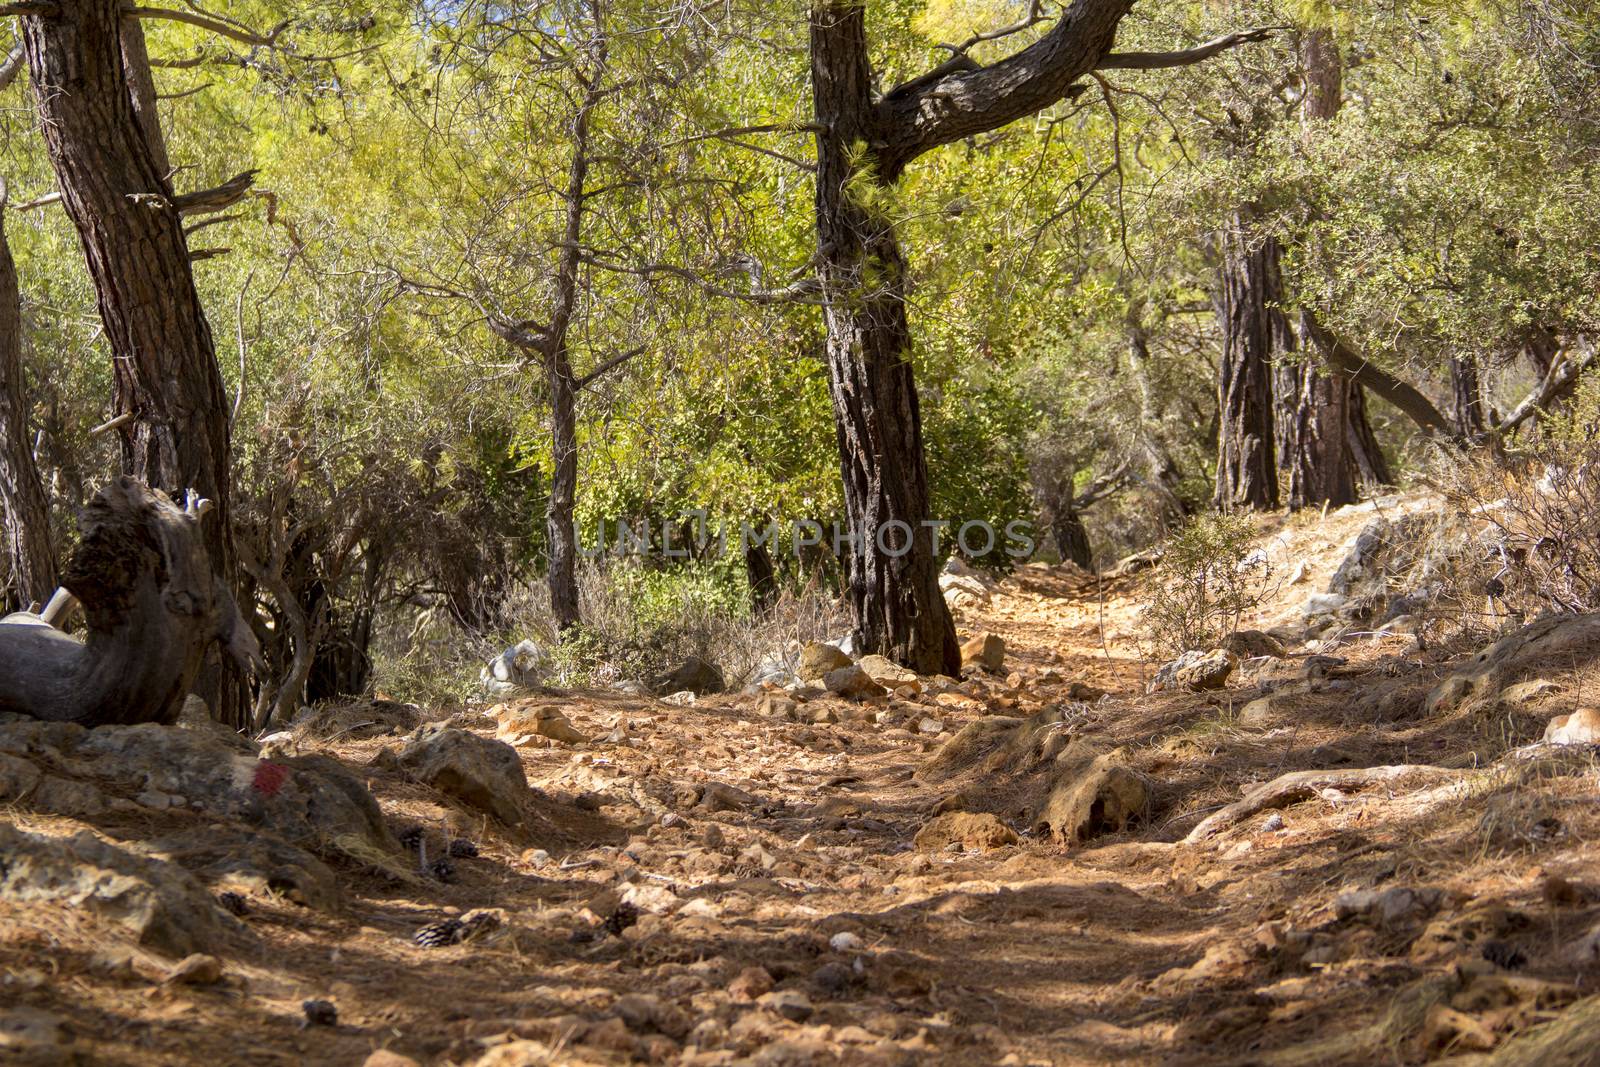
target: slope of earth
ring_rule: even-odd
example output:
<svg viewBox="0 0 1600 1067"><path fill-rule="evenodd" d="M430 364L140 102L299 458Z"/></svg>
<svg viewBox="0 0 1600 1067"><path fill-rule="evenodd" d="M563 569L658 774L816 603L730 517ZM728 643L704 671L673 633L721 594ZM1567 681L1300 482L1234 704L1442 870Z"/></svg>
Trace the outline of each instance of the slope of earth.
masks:
<svg viewBox="0 0 1600 1067"><path fill-rule="evenodd" d="M1530 747L1551 717L1580 709L1594 686L1592 641L1532 650L1471 700L1429 700L1479 646L1424 648L1404 633L1319 641L1247 661L1217 691L1145 693L1151 674L1132 640L1149 573L1104 580L1035 565L960 611L962 634L995 633L1007 643L1001 668L917 683L923 692L856 702L821 694L745 693L674 703L608 692L553 693L431 717L379 702L323 711L285 736L229 756L242 770L203 798L189 768L118 779L85 739L44 737L29 724L0 724L0 818L50 842L101 842L195 872L199 888L172 906L231 911L202 930L179 916L138 945L130 934L130 874L28 880L34 837L0 855L0 1048L19 1062L405 1064L1153 1064L1586 1063L1600 1017L1589 995L1600 968L1600 808L1590 747ZM1259 623L1282 626L1327 581L1374 514L1370 507L1271 523L1262 540L1289 575ZM352 836L308 783L345 772L375 797L384 823ZM302 788L307 834L272 805ZM233 841L261 852L248 864L228 863ZM1251 793L1298 770L1325 775ZM191 948L215 958L177 965ZM114 733L99 749L135 747Z"/></svg>

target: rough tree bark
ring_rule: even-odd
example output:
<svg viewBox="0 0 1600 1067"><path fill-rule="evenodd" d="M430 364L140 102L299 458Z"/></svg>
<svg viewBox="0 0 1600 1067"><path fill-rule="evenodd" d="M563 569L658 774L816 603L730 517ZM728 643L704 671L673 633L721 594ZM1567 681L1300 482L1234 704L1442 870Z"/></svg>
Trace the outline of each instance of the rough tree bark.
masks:
<svg viewBox="0 0 1600 1067"><path fill-rule="evenodd" d="M48 602L57 585L55 558L51 537L48 500L38 473L29 432L28 413L22 357L22 326L20 289L16 267L4 229L4 190L0 187L0 502L3 506L11 575L18 607L26 608L35 603L42 605Z"/></svg>
<svg viewBox="0 0 1600 1067"><path fill-rule="evenodd" d="M1140 422L1140 447L1143 454L1148 484L1163 497L1168 520L1182 519L1191 512L1190 504L1181 496L1182 473L1169 449L1165 430L1157 408L1155 391L1150 375L1150 360L1148 336L1136 320L1129 325L1129 365L1139 396Z"/></svg>
<svg viewBox="0 0 1600 1067"><path fill-rule="evenodd" d="M1466 441L1475 441L1481 439L1487 427L1479 369L1475 356L1452 357L1449 364L1451 396L1451 418L1455 436Z"/></svg>
<svg viewBox="0 0 1600 1067"><path fill-rule="evenodd" d="M124 33L123 5L117 0L62 0L53 10L21 18L25 50L45 142L67 211L79 235L113 358L116 414L133 416L119 431L124 473L172 493L193 488L215 503L215 518L203 528L208 558L228 588L233 578L229 408L208 323L195 286L180 217L159 152L159 129L152 138L153 111L136 107L133 99L148 71L129 71L123 48L139 51L143 41ZM238 685L215 679L205 693L220 719L241 725L246 711Z"/></svg>
<svg viewBox="0 0 1600 1067"><path fill-rule="evenodd" d="M1273 410L1273 364L1294 351L1295 337L1283 312L1278 243L1272 238L1252 242L1250 210L1238 211L1222 238L1221 289L1219 307L1223 335L1218 384L1219 415L1218 456L1214 502L1219 511L1276 508L1279 491L1276 462Z"/></svg>
<svg viewBox="0 0 1600 1067"><path fill-rule="evenodd" d="M239 660L254 664L258 650L206 556L201 529L207 508L193 496L184 510L132 478L122 477L98 493L80 519L81 544L63 575L64 587L82 602L89 634L81 642L28 615L0 621L0 710L43 719L92 725L173 720L193 686L208 648L218 640Z"/></svg>
<svg viewBox="0 0 1600 1067"><path fill-rule="evenodd" d="M1354 504L1360 497L1360 485L1375 479L1386 480L1387 467L1367 419L1361 386L1336 370L1330 371L1311 357L1318 347L1304 321L1309 313L1303 311L1300 338L1304 358L1279 364L1275 373L1275 442L1280 472L1280 486L1289 509ZM1301 120L1308 128L1332 120L1342 105L1342 61L1337 42L1329 30L1319 29L1305 34L1301 49L1303 80Z"/></svg>
<svg viewBox="0 0 1600 1067"><path fill-rule="evenodd" d="M876 93L866 37L866 6L857 0L812 0L810 45L817 138L816 201L819 273L826 302L829 371L851 543L848 571L855 630L863 650L886 655L920 672L954 674L961 665L953 625L938 586L928 482L918 398L910 359L912 340L906 309L906 264L892 221L876 202L880 190L895 183L912 160L934 148L1006 125L1068 97L1075 81L1107 60L1115 31L1133 0L1076 0L1036 42L988 67L963 54L881 96Z"/></svg>

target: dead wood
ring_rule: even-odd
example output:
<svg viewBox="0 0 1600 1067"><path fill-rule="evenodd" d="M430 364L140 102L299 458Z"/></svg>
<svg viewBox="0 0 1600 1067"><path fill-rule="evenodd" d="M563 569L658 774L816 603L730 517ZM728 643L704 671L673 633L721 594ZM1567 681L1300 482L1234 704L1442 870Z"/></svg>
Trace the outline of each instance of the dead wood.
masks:
<svg viewBox="0 0 1600 1067"><path fill-rule="evenodd" d="M133 479L124 477L101 490L85 510L80 523L82 542L64 575L64 588L82 603L88 632L83 642L56 629L37 616L22 614L0 620L0 710L40 719L93 725L172 721L192 687L208 646L219 639L236 659L252 664L258 654L229 594L216 579L198 529L208 505L192 495L185 508Z"/></svg>
<svg viewBox="0 0 1600 1067"><path fill-rule="evenodd" d="M1458 775L1465 772L1427 765L1397 765L1355 769L1316 769L1287 773L1255 788L1242 799L1219 810L1201 822L1185 837L1185 843L1201 842L1264 810L1281 808L1298 801L1316 796L1324 789L1353 790L1383 784L1393 784L1407 779L1432 780Z"/></svg>

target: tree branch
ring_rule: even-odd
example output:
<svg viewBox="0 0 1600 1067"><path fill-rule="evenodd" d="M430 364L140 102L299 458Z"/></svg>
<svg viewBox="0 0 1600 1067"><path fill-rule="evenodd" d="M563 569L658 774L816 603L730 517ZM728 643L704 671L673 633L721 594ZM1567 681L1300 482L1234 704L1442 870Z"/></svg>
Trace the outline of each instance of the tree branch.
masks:
<svg viewBox="0 0 1600 1067"><path fill-rule="evenodd" d="M1246 43L1252 43L1264 40L1285 27L1272 26L1255 28L1226 35L1189 49L1160 52L1111 53L1103 56L1096 65L1096 70L1120 69L1143 70L1162 69L1192 65L1202 62L1222 52Z"/></svg>
<svg viewBox="0 0 1600 1067"><path fill-rule="evenodd" d="M222 210L236 203L246 195L253 186L257 171L253 169L240 173L221 185L176 196L173 200L173 205L181 215L203 214Z"/></svg>
<svg viewBox="0 0 1600 1067"><path fill-rule="evenodd" d="M189 11L128 5L123 8L124 16L143 19L157 18L180 22L195 26L248 45L272 48L280 34L290 25L289 19L282 22L267 34L258 33L224 18L197 11Z"/></svg>
<svg viewBox="0 0 1600 1067"><path fill-rule="evenodd" d="M574 381L574 391L582 391L609 372L648 350L649 346L643 344L633 349L612 357L597 366L589 372Z"/></svg>
<svg viewBox="0 0 1600 1067"><path fill-rule="evenodd" d="M1576 361L1561 358L1554 361L1543 381L1494 428L1494 433L1503 436L1512 432L1536 413L1545 410L1549 404L1569 388L1583 372L1593 365L1600 353L1600 345Z"/></svg>
<svg viewBox="0 0 1600 1067"><path fill-rule="evenodd" d="M1310 339L1330 366L1398 409L1429 435L1452 441L1457 439L1453 429L1435 405L1417 389L1382 370L1357 353L1323 326L1307 311L1302 314L1302 322Z"/></svg>
<svg viewBox="0 0 1600 1067"><path fill-rule="evenodd" d="M25 51L19 44L0 64L0 91L3 91L13 83L25 65Z"/></svg>
<svg viewBox="0 0 1600 1067"><path fill-rule="evenodd" d="M989 66L980 66L964 55L890 91L878 105L881 143L876 144L880 181L894 181L910 161L933 148L997 128L1040 111L1069 96L1077 79L1091 71L1110 50L1119 23L1132 7L1133 0L1076 0L1048 31L1031 45ZM844 10L852 0L833 0L817 18L849 19Z"/></svg>
<svg viewBox="0 0 1600 1067"><path fill-rule="evenodd" d="M584 255L584 262L601 270L642 277L663 274L681 278L692 283L709 295L761 305L796 303L822 304L821 300L806 300L807 297L822 294L821 281L812 275L778 289L760 289L741 292L714 285L708 282L696 271L673 264L655 263L630 266L606 261L592 255Z"/></svg>

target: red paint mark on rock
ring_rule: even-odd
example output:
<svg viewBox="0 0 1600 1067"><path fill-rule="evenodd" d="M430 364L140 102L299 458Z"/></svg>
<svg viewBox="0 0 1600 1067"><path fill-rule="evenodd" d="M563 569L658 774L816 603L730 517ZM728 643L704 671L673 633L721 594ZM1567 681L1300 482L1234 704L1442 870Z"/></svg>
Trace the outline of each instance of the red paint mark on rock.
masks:
<svg viewBox="0 0 1600 1067"><path fill-rule="evenodd" d="M289 776L289 767L263 760L258 763L253 776L252 786L256 791L269 798L275 796L282 788Z"/></svg>

